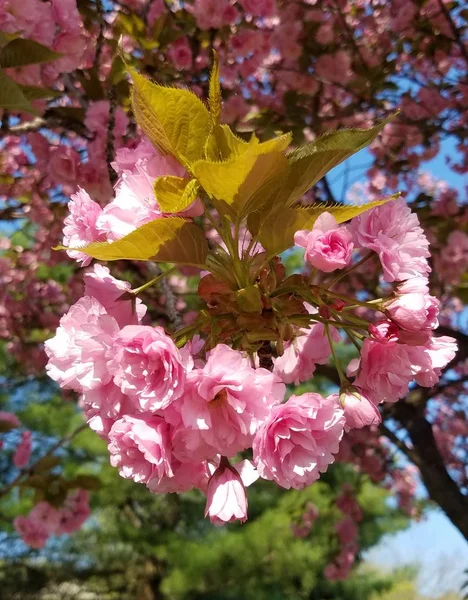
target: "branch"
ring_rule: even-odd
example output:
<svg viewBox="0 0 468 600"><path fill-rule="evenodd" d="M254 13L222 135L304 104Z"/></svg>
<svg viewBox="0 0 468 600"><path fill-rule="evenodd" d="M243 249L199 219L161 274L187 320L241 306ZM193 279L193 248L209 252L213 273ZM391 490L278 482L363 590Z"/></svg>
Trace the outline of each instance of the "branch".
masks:
<svg viewBox="0 0 468 600"><path fill-rule="evenodd" d="M401 400L393 406L392 414L402 425L407 431L412 444L416 460L413 460L419 469L430 498L442 508L448 517L464 536L468 540L468 497L463 494L448 472L445 464L437 446L432 427L424 415L424 406L409 404Z"/></svg>
<svg viewBox="0 0 468 600"><path fill-rule="evenodd" d="M108 173L110 182L113 188L117 180L117 174L112 167L111 164L114 158L115 128L115 118L117 106L117 97L114 88L110 88L108 93L109 105L109 116L106 141L106 160Z"/></svg>
<svg viewBox="0 0 468 600"><path fill-rule="evenodd" d="M460 49L461 53L464 58L466 62L468 68L468 51L457 27L449 11L442 0L437 0L442 13L445 17L449 24L455 39Z"/></svg>
<svg viewBox="0 0 468 600"><path fill-rule="evenodd" d="M67 435L62 438L56 443L42 456L37 460L25 471L21 471L15 479L9 484L0 490L0 497L5 495L14 487L25 477L31 475L34 471L38 463L47 457L51 455L59 448L70 442L74 437L87 428L87 423L84 423L81 425L71 433Z"/></svg>

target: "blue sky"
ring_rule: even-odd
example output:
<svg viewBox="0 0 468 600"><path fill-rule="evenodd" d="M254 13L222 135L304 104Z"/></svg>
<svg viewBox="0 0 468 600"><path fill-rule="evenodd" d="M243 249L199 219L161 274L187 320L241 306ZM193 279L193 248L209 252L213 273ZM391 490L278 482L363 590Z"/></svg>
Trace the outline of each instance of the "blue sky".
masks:
<svg viewBox="0 0 468 600"><path fill-rule="evenodd" d="M448 591L460 591L461 585L468 580L468 575L462 572L468 568L468 543L441 510L434 510L428 513L424 519L418 523L413 523L408 530L384 537L379 544L368 553L366 560L388 570L403 565L420 565L418 582L419 592L436 597ZM468 184L468 178L452 171L446 164L445 156L456 156L456 148L452 141L444 141L440 153L432 160L422 165L421 170L429 173L435 178L445 180L449 186L460 190L462 199L464 197L464 189ZM350 169L348 190L353 182L364 180L365 169L360 169L356 167L370 165L372 158L368 150L364 150L347 160ZM328 176L335 198L341 199L346 168L344 163L334 169Z"/></svg>

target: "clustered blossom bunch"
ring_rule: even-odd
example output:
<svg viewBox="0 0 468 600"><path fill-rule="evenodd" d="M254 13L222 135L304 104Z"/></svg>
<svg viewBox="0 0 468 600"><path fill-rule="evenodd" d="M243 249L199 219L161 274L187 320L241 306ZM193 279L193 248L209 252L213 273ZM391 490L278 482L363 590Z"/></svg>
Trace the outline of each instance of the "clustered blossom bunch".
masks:
<svg viewBox="0 0 468 600"><path fill-rule="evenodd" d="M454 339L434 336L439 302L428 293L429 245L416 217L402 199L390 199L359 206L298 206L296 202L323 174L324 155L330 168L343 160L343 147L359 149L373 140L384 124L371 129L336 132L300 149L286 151L292 140L288 134L261 143L255 136L245 142L219 121L221 104L216 61L210 83L210 110L191 92L156 86L133 71L133 111L147 139L133 151L119 151L116 162L119 179L114 200L102 207L81 190L72 199L65 223L63 248L84 266L93 258L104 260L147 260L203 270L198 293L206 303L191 325L170 331L149 321L139 293L168 274L167 270L137 290L113 277L108 268L96 263L85 275L85 294L62 318L55 337L46 342L49 375L64 388L77 391L89 424L108 444L111 462L122 476L144 484L154 493L182 492L196 487L207 495L206 514L214 524L247 519L246 488L260 476L285 488L301 489L317 480L334 460L346 431L380 423L379 405L401 400L412 381L432 387L457 350ZM349 297L340 292L340 279L367 260L379 259L388 298ZM308 381L316 369L333 357L341 385L340 393L324 397L317 393L286 396L286 384ZM279 254L294 245L304 249L305 272L287 277ZM344 335L356 346L360 356L343 369L335 348ZM336 531L346 550L346 565L352 566L354 533L346 523Z"/></svg>
<svg viewBox="0 0 468 600"><path fill-rule="evenodd" d="M50 536L69 534L80 529L83 524L88 518L90 514L88 491L82 489L78 489L67 496L64 503L60 508L56 508L46 501L42 501L35 505L27 516L17 516L14 521L14 526L26 544L35 549L43 548Z"/></svg>

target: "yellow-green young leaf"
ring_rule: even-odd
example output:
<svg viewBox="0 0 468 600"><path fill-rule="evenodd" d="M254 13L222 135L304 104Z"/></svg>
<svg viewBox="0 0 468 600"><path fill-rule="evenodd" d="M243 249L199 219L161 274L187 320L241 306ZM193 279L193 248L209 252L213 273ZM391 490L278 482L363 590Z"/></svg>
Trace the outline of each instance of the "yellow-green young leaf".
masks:
<svg viewBox="0 0 468 600"><path fill-rule="evenodd" d="M7 109L16 112L28 112L37 115L37 111L32 106L16 82L0 69L0 108Z"/></svg>
<svg viewBox="0 0 468 600"><path fill-rule="evenodd" d="M278 193L278 199L282 205L290 206L322 178L330 170L355 153L369 145L378 135L385 125L393 119L395 115L392 115L374 127L366 130L356 129L345 129L326 134L310 144L292 151L288 156L290 168L289 173Z"/></svg>
<svg viewBox="0 0 468 600"><path fill-rule="evenodd" d="M390 200L397 198L398 194L388 198L357 206L336 204L330 205L323 203L319 203L306 207L283 207L270 213L266 219L259 225L258 212L250 215L248 225L252 233L267 251L269 256L273 256L286 250L294 245L294 235L297 231L305 229L310 230L319 216L325 212L331 213L339 224L355 217Z"/></svg>
<svg viewBox="0 0 468 600"><path fill-rule="evenodd" d="M93 243L81 248L74 248L94 258L107 261L118 260L136 260L162 262L199 266L203 266L208 252L208 245L203 231L196 225L180 217L168 217L154 220L145 224L124 237L112 243L100 242Z"/></svg>
<svg viewBox="0 0 468 600"><path fill-rule="evenodd" d="M0 53L0 67L5 68L18 67L46 62L60 58L63 55L55 52L35 41L27 39L18 38L13 40L3 47Z"/></svg>
<svg viewBox="0 0 468 600"><path fill-rule="evenodd" d="M209 102L212 124L214 126L218 125L220 120L222 99L221 95L220 78L219 60L217 52L213 49L213 64L210 77L209 86Z"/></svg>
<svg viewBox="0 0 468 600"><path fill-rule="evenodd" d="M174 176L157 177L154 185L154 189L157 201L162 211L166 213L178 213L183 211L191 205L197 197L199 190L199 183L194 179L182 178Z"/></svg>
<svg viewBox="0 0 468 600"><path fill-rule="evenodd" d="M211 198L223 202L229 206L223 208L223 205L218 202L218 207L221 212L227 212L238 217L247 214L245 210L252 210L251 200L259 189L265 185L278 172L287 169L287 160L283 153L291 141L291 134L287 134L260 144L254 135L240 153L223 162L207 161L199 161L193 165L193 173L207 193Z"/></svg>
<svg viewBox="0 0 468 600"><path fill-rule="evenodd" d="M230 159L231 157L239 155L246 151L250 143L243 140L234 134L228 125L216 125L213 129L208 138L205 145L205 156L207 160L216 162Z"/></svg>
<svg viewBox="0 0 468 600"><path fill-rule="evenodd" d="M189 91L184 89L167 88L153 83L130 68L133 84L132 103L136 120L151 142L164 154L168 154L177 158L187 167L203 157L205 144L210 128L210 115L206 107L196 95Z"/></svg>

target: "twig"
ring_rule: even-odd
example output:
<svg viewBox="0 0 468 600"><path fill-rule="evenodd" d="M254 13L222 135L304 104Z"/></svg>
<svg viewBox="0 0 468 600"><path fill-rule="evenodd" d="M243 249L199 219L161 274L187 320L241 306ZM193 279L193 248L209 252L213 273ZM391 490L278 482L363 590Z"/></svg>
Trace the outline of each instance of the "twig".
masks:
<svg viewBox="0 0 468 600"><path fill-rule="evenodd" d="M466 62L468 68L468 51L457 27L449 11L442 0L437 0L442 13L445 17L449 24L455 39Z"/></svg>
<svg viewBox="0 0 468 600"><path fill-rule="evenodd" d="M106 147L106 160L109 179L112 186L114 186L117 180L117 174L112 167L111 164L114 158L115 128L115 117L117 105L117 97L114 88L111 87L108 92L109 106L109 117L107 130Z"/></svg>
<svg viewBox="0 0 468 600"><path fill-rule="evenodd" d="M104 41L104 31L106 23L104 16L103 8L102 4L102 0L96 0L96 10L99 26L99 30L97 39L96 44L96 51L94 59L93 66L97 74L99 71L99 65L103 47Z"/></svg>
<svg viewBox="0 0 468 600"><path fill-rule="evenodd" d="M398 438L396 434L389 429L383 422L379 426L379 430L408 458L417 466L421 465L421 461L418 454L412 449L406 445L403 441Z"/></svg>
<svg viewBox="0 0 468 600"><path fill-rule="evenodd" d="M39 462L45 458L51 455L59 448L68 443L77 435L88 427L87 423L84 423L81 425L71 433L67 435L62 438L56 443L42 456L25 471L21 471L17 477L9 484L0 490L0 497L5 495L14 487L20 482L23 477L31 475L34 471Z"/></svg>
<svg viewBox="0 0 468 600"><path fill-rule="evenodd" d="M162 292L165 297L165 307L170 321L176 329L179 329L183 324L181 317L176 306L177 300L171 287L166 278L163 278L158 282ZM162 269L156 264L149 264L148 268L151 274L158 278L162 273Z"/></svg>

